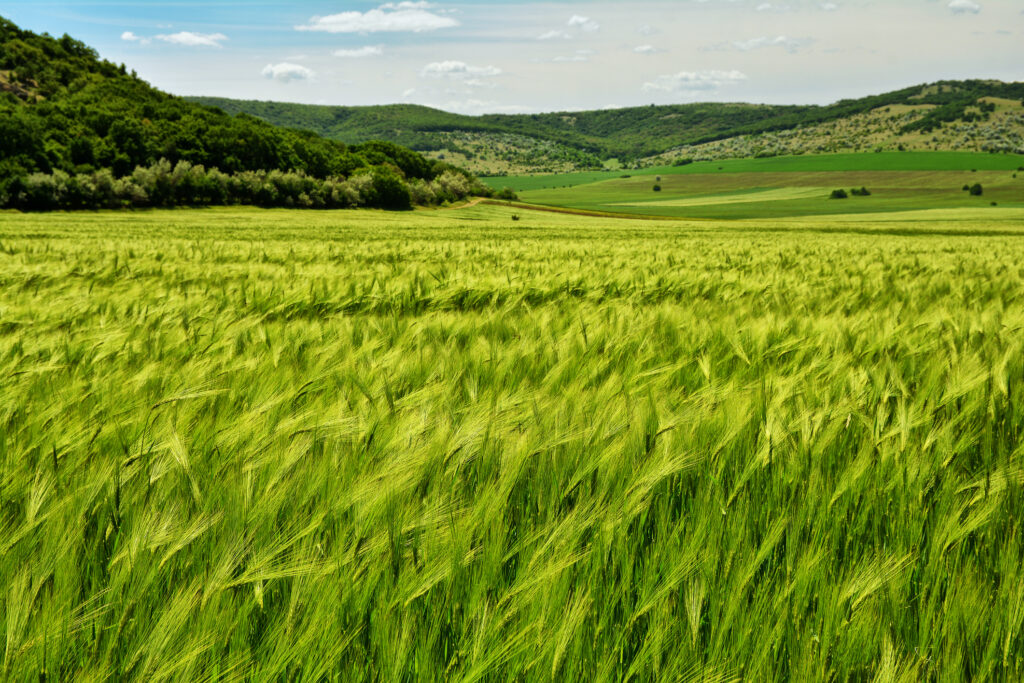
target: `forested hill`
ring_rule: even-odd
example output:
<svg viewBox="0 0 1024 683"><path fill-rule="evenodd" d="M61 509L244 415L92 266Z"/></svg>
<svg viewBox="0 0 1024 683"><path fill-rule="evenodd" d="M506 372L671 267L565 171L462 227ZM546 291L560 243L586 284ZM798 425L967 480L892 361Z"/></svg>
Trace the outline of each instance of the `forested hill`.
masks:
<svg viewBox="0 0 1024 683"><path fill-rule="evenodd" d="M188 98L234 113L247 113L273 123L314 131L328 138L354 143L373 138L387 139L424 152L453 151L472 160L489 149L495 154L516 154L528 167L531 158L546 165L559 160L574 166L594 166L613 158L627 162L661 155L675 149L734 138L802 129L861 116L890 107L911 107L916 114L900 121L898 133L927 133L953 121L970 122L987 117L983 99L1024 100L1024 83L977 81L948 81L910 87L880 95L840 101L826 106L797 105L787 106L730 103L709 103L638 107L608 110L538 114L465 116L414 105L359 107L305 105L212 98Z"/></svg>
<svg viewBox="0 0 1024 683"><path fill-rule="evenodd" d="M246 114L234 115L158 91L126 68L100 59L94 50L67 35L57 38L25 31L0 16L0 205L29 209L90 208L99 206L246 203L274 206L375 206L394 208L458 198L480 187L470 174L389 142L367 142L354 146L320 137L316 132L283 128Z"/></svg>

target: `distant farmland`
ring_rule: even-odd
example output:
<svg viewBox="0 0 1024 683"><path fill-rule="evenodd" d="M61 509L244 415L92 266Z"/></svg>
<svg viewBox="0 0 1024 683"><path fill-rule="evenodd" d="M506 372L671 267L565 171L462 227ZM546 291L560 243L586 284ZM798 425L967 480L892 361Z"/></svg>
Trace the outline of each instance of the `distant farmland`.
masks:
<svg viewBox="0 0 1024 683"><path fill-rule="evenodd" d="M486 179L493 187L510 187L518 192L522 200L532 203L600 211L696 218L769 218L856 213L884 213L900 211L990 206L993 201L999 206L1024 207L1024 171L1024 156L953 153L909 153L831 155L704 162L625 173L598 172L552 176L528 176ZM872 195L840 201L828 201L832 189L868 188ZM973 197L962 188L981 183L984 194Z"/></svg>

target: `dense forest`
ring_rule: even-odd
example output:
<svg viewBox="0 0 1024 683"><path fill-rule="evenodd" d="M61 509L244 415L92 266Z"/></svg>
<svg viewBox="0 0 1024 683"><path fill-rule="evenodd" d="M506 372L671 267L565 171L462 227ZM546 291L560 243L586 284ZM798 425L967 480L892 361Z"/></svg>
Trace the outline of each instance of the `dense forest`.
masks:
<svg viewBox="0 0 1024 683"><path fill-rule="evenodd" d="M424 152L439 149L440 133L467 132L512 134L558 143L604 159L628 161L660 154L679 146L700 144L739 136L793 129L841 119L882 107L904 104L936 106L932 115L911 125L920 130L930 130L945 121L968 120L977 114L969 112L981 97L1024 98L1024 84L974 80L970 81L945 81L827 105L765 105L734 103L707 103L637 107L607 110L537 114L465 116L414 105L394 105L367 107L339 107L206 98L188 98L234 113L246 113L276 124L313 131L326 137L353 144L374 138L387 139Z"/></svg>
<svg viewBox="0 0 1024 683"><path fill-rule="evenodd" d="M158 91L124 67L99 59L96 51L67 35L58 38L29 32L0 17L0 206L30 210L140 206L198 205L243 203L266 206L410 208L414 204L432 204L490 191L466 172L389 142L366 140L355 146L322 138L316 132L279 127L248 114L234 115Z"/></svg>

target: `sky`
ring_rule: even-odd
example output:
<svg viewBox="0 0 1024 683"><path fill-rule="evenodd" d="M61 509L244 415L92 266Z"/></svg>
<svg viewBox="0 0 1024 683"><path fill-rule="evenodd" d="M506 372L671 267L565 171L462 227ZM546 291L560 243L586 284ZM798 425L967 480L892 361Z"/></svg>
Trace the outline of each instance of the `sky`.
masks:
<svg viewBox="0 0 1024 683"><path fill-rule="evenodd" d="M0 14L27 29L59 36L66 32L97 49L101 57L126 65L155 86L171 93L335 105L416 103L467 114L563 111L705 101L822 104L944 79L993 78L1008 81L1024 81L1024 0L650 0L541 2L301 0L289 2L214 0L0 1Z"/></svg>

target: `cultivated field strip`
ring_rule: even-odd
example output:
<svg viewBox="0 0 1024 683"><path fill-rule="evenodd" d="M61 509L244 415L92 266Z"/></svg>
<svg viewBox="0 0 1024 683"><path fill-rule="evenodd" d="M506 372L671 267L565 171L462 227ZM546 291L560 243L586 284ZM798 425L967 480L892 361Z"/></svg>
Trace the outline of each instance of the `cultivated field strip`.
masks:
<svg viewBox="0 0 1024 683"><path fill-rule="evenodd" d="M1 678L73 680L1018 680L1024 677L1024 449L1024 238L931 234L928 224L903 225L910 235L858 234L827 225L760 232L750 225L648 223L533 214L513 224L504 208L478 207L467 211L406 214L224 211L0 217L0 626L4 634Z"/></svg>

